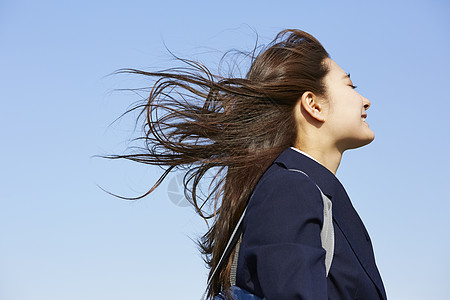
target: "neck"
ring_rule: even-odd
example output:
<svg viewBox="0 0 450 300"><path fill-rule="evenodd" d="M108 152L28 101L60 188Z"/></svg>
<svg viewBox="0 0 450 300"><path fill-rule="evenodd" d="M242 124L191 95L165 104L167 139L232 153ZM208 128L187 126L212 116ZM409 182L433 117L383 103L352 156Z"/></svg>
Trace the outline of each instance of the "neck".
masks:
<svg viewBox="0 0 450 300"><path fill-rule="evenodd" d="M340 164L342 156L342 152L335 148L331 147L325 147L322 145L316 145L309 143L296 143L294 147L304 152L312 157L334 174L336 174L338 168Z"/></svg>

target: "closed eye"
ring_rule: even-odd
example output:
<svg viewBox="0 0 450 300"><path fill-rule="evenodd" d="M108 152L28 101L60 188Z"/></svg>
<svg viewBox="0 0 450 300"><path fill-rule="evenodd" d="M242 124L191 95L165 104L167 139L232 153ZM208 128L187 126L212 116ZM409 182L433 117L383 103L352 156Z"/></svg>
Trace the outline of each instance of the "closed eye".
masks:
<svg viewBox="0 0 450 300"><path fill-rule="evenodd" d="M350 73L347 73L346 75L346 79L347 77L350 82L351 82L350 77ZM352 85L348 85L350 86L354 89L358 88L356 87L358 86L355 86L351 84Z"/></svg>

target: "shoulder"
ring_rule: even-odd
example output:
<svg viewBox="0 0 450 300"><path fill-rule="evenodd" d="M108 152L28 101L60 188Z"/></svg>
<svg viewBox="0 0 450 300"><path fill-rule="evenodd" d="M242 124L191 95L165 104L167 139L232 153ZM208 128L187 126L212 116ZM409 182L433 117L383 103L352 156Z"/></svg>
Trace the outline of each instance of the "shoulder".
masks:
<svg viewBox="0 0 450 300"><path fill-rule="evenodd" d="M262 192L273 194L273 192L294 194L298 196L305 195L316 194L320 197L320 192L317 186L307 174L301 170L297 169L288 169L282 166L275 164L273 164L265 173L256 186L253 194L259 194Z"/></svg>
<svg viewBox="0 0 450 300"><path fill-rule="evenodd" d="M323 201L319 190L313 181L305 174L287 169L281 166L272 165L263 176L254 191L248 204L246 214L243 223L245 246L300 243L321 247L320 234L323 222Z"/></svg>
<svg viewBox="0 0 450 300"><path fill-rule="evenodd" d="M290 169L274 164L267 170L255 188L249 203L249 211L253 208L260 209L277 211L284 210L290 210L294 212L303 212L308 211L314 214L322 215L323 211L323 204L322 197L318 188L309 176L299 170Z"/></svg>

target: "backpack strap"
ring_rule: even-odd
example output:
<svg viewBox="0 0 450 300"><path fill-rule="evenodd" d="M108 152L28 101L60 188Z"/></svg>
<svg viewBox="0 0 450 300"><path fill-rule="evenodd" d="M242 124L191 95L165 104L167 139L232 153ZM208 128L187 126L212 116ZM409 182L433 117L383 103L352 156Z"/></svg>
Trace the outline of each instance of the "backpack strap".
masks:
<svg viewBox="0 0 450 300"><path fill-rule="evenodd" d="M239 254L240 245L242 240L242 232L240 236L240 237L235 247L235 252L232 263L230 273L230 280L231 286L236 285L237 266Z"/></svg>
<svg viewBox="0 0 450 300"><path fill-rule="evenodd" d="M332 201L319 189L322 196L324 206L323 219L323 226L321 232L321 236L322 246L326 253L325 260L326 272L326 276L328 276L330 270L334 255L334 251L335 239L333 222L332 211Z"/></svg>
<svg viewBox="0 0 450 300"><path fill-rule="evenodd" d="M223 253L219 260L219 261L210 277L209 278L207 284L208 287L216 274L217 272L221 267L223 263L225 258L230 256L231 252L234 248L238 241L240 245L240 239L242 234L236 234L241 230L241 226L242 221L244 218L247 208L247 206L246 206L232 233ZM202 300L204 299L206 295L206 291L205 291L201 299ZM237 258L235 254L234 260L235 258L236 260L236 265L237 267ZM236 267L232 272L236 273Z"/></svg>
<svg viewBox="0 0 450 300"><path fill-rule="evenodd" d="M323 225L321 231L321 240L323 249L326 251L325 261L326 271L327 278L328 276L334 254L334 229L332 215L332 203L330 199L325 195L316 183L316 186L320 192L322 197L324 209L323 207ZM310 177L306 173L300 170L294 169L288 169L289 171L293 171L301 173L308 177Z"/></svg>

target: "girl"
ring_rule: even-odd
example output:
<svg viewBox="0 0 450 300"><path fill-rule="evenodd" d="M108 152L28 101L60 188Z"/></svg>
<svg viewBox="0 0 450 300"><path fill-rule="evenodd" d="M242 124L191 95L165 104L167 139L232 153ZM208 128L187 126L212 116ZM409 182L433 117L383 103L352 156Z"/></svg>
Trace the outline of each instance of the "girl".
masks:
<svg viewBox="0 0 450 300"><path fill-rule="evenodd" d="M369 144L375 137L365 120L370 101L358 93L350 78L330 57L321 44L312 36L300 30L284 30L264 49L254 56L249 70L244 78L218 76L211 73L201 64L185 59L186 67L161 72L125 71L157 78L146 103L133 108L142 110L141 116L145 116L145 151L126 155L112 156L165 167L165 172L155 184L143 197L151 193L174 168L186 169L185 186L190 201L200 216L210 222L210 226L199 242L201 250L210 269L207 297L217 299L250 297L272 299L386 299L384 287L376 265L369 235L335 174L344 151ZM199 197L199 184L212 170L215 174L206 197ZM329 245L324 247L323 233L327 217L330 223L327 230ZM239 244L234 241L226 248L235 228L241 238Z"/></svg>

